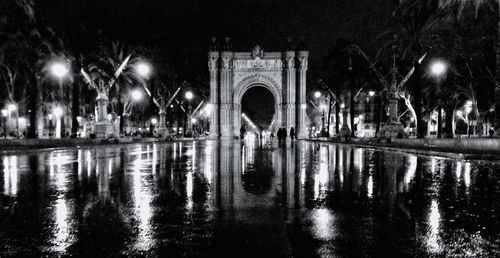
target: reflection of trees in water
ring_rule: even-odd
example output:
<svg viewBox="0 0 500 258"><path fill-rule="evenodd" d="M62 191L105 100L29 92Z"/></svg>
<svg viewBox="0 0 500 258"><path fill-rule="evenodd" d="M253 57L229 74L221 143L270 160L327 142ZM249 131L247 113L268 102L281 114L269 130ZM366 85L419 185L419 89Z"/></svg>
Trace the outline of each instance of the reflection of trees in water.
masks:
<svg viewBox="0 0 500 258"><path fill-rule="evenodd" d="M254 194L264 194L268 192L271 188L274 175L272 164L272 156L270 151L256 149L255 152L255 156L254 163L245 164L245 171L242 175L242 180L243 188L246 192Z"/></svg>

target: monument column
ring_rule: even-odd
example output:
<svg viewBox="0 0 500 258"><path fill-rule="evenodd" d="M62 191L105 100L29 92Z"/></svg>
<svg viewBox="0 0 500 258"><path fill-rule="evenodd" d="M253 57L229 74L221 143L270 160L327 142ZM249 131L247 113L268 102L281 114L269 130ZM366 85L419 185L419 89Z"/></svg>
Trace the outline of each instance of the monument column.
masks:
<svg viewBox="0 0 500 258"><path fill-rule="evenodd" d="M232 139L232 132L233 122L232 115L233 111L232 94L232 62L233 54L231 46L229 42L229 38L225 38L225 42L220 56L221 60L220 83L220 88L221 100L220 107L220 127L221 139Z"/></svg>
<svg viewBox="0 0 500 258"><path fill-rule="evenodd" d="M306 106L307 108L306 99L306 77L308 61L308 52L305 47L303 47L298 49L297 53L298 67L297 65L298 71L298 92L297 94L298 98L297 107L298 105L297 126L296 132L299 139L303 139L307 138L307 133L306 129L307 127Z"/></svg>
<svg viewBox="0 0 500 258"><path fill-rule="evenodd" d="M293 129L297 130L296 125L296 111L297 107L296 102L296 81L295 58L295 52L287 50L284 54L285 76L286 76L285 80L286 86L286 93L283 101L285 102L284 105L286 124L287 133L291 132L290 131L291 127L296 127Z"/></svg>
<svg viewBox="0 0 500 258"><path fill-rule="evenodd" d="M219 136L219 96L218 73L219 72L218 68L219 52L215 48L209 50L208 57L208 65L210 77L209 81L210 85L210 103L212 106L210 117L210 130L209 139L217 139Z"/></svg>

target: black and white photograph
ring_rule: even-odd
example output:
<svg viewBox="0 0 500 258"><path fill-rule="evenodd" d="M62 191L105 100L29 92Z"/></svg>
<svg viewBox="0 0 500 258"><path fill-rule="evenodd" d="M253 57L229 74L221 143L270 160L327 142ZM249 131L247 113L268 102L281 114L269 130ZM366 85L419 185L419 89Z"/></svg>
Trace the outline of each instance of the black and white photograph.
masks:
<svg viewBox="0 0 500 258"><path fill-rule="evenodd" d="M216 258L341 257L500 257L500 0L0 0L0 257L212 257Z"/></svg>

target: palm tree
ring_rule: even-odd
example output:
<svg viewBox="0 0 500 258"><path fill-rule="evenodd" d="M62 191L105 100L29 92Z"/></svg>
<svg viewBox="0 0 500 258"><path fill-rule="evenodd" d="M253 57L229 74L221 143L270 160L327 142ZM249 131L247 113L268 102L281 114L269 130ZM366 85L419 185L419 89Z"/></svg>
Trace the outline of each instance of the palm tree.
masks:
<svg viewBox="0 0 500 258"><path fill-rule="evenodd" d="M129 90L135 85L140 85L146 89L146 83L134 69L134 63L140 61L140 58L136 57L131 59L123 70L119 78L118 77L114 83L111 104L112 102L112 111L122 118L119 125L120 133L123 133L124 117L126 116L124 104L126 104L129 97ZM93 66L100 69L102 75L108 78L112 78L112 76L119 68L126 59L131 57L134 52L133 49L117 41L115 41L108 44L101 44L99 54L96 58L96 61Z"/></svg>
<svg viewBox="0 0 500 258"><path fill-rule="evenodd" d="M413 94L413 108L414 112L418 138L424 137L425 129L422 112L423 110L421 94L423 70L422 63L422 59L428 51L429 47L425 39L434 28L439 20L436 11L438 4L438 0L419 0L415 1L403 1L396 9L393 13L393 26L387 31L383 33L380 37L386 41L386 46L382 48L378 56L392 54L393 48L395 47L400 50L400 58L407 61L415 70L410 79L409 83L403 91L402 96L407 106L411 108L411 97Z"/></svg>
<svg viewBox="0 0 500 258"><path fill-rule="evenodd" d="M495 27L495 31L493 48L495 52L495 61L496 67L494 76L495 80L494 90L495 102L495 131L498 136L500 133L500 63L500 0L440 0L440 7L448 13L448 18L455 20L465 19L468 10L473 10L476 18L481 11L483 15L490 15L490 20L495 21L496 19L496 24L492 26Z"/></svg>

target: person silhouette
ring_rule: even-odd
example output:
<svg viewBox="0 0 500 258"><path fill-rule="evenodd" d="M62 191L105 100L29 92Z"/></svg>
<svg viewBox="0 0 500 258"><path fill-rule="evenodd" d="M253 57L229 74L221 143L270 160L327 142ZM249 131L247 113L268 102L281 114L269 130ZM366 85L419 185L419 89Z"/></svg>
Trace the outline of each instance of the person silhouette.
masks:
<svg viewBox="0 0 500 258"><path fill-rule="evenodd" d="M296 138L295 131L293 127L291 127L290 132L290 136L291 140L294 140Z"/></svg>

